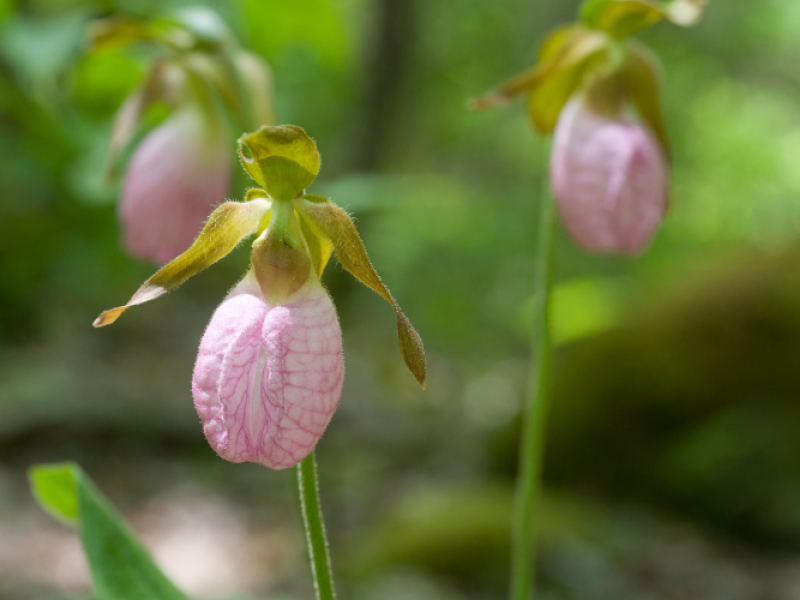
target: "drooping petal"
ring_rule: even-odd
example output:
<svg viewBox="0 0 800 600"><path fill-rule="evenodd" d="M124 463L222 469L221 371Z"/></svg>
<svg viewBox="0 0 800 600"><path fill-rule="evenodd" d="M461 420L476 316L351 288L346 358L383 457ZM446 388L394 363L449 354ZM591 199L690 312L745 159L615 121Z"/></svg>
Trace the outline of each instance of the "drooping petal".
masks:
<svg viewBox="0 0 800 600"><path fill-rule="evenodd" d="M228 144L224 130L199 108L188 106L180 109L147 136L137 148L129 163L124 180L119 213L123 225L125 244L133 255L163 264L174 258L188 248L215 206L223 201L230 188L231 166Z"/></svg>
<svg viewBox="0 0 800 600"><path fill-rule="evenodd" d="M423 343L419 335L375 270L352 220L347 212L325 198L314 194L307 194L294 201L295 210L322 236L328 239L335 251L341 265L365 285L377 293L393 306L396 314L399 346L405 363L420 385L424 388L426 379L426 363Z"/></svg>
<svg viewBox="0 0 800 600"><path fill-rule="evenodd" d="M105 311L94 321L93 326L99 327L111 324L128 308L155 299L177 287L191 277L230 253L240 241L260 228L269 217L270 202L249 192L246 197L250 200L244 203L228 202L221 205L212 213L200 234L188 250L160 269L143 284L125 305Z"/></svg>
<svg viewBox="0 0 800 600"><path fill-rule="evenodd" d="M615 120L594 112L582 96L571 100L563 110L556 129L551 162L551 177L559 211L567 228L578 243L587 250L597 252L636 253L646 246L662 219L667 207L667 182L666 163L658 143L646 127L630 119Z"/></svg>
<svg viewBox="0 0 800 600"><path fill-rule="evenodd" d="M234 289L216 311L201 342L192 385L195 406L202 421L206 437L214 450L223 458L232 462L255 462L274 469L282 469L295 465L310 453L324 432L340 399L343 379L343 363L340 328L334 307L326 291L315 278L286 305L272 307L265 302L255 278L251 272Z"/></svg>

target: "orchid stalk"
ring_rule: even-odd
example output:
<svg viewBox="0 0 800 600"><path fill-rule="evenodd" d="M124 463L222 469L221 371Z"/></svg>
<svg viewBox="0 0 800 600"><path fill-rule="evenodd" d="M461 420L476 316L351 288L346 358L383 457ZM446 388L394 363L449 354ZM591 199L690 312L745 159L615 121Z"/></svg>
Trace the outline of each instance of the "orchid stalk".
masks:
<svg viewBox="0 0 800 600"><path fill-rule="evenodd" d="M471 108L478 110L504 104L519 94L527 93L529 114L534 127L542 134L554 134L550 166L550 182L539 200L539 221L534 289L534 312L529 381L523 415L512 544L510 600L530 600L534 595L534 560L547 409L552 347L549 330L550 289L554 274L553 242L556 214L549 191L551 185L559 215L577 245L592 253L638 254L648 246L667 210L669 143L659 98L660 77L657 62L642 45L628 38L664 18L682 26L695 24L701 15L707 0L585 0L581 9L582 22L556 29L543 43L537 65L488 94L471 102Z"/></svg>
<svg viewBox="0 0 800 600"><path fill-rule="evenodd" d="M244 202L224 202L215 209L192 246L149 278L125 305L103 312L93 324L98 327L113 323L127 309L159 297L228 254L245 238L254 234L250 269L216 310L201 341L192 382L193 401L209 444L220 457L233 463L254 462L276 470L298 465L299 490L318 600L333 598L333 584L319 501L313 450L327 427L340 400L344 371L341 332L333 302L319 279L334 251L343 267L390 303L396 315L400 350L408 368L423 388L427 372L421 339L375 271L350 216L330 200L305 192L320 169L320 157L315 143L301 128L293 126L266 126L239 139L239 157L244 170L260 187L248 189Z"/></svg>

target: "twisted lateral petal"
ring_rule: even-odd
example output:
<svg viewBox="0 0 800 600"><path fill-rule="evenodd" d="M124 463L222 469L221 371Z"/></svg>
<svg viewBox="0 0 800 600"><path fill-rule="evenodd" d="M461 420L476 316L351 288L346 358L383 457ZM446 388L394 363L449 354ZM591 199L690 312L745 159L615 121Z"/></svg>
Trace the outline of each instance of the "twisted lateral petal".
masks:
<svg viewBox="0 0 800 600"><path fill-rule="evenodd" d="M199 108L188 106L180 109L147 136L137 148L128 166L123 185L119 214L123 226L125 243L131 254L163 264L171 260L188 248L212 210L227 194L230 186L231 166L224 130Z"/></svg>
<svg viewBox="0 0 800 600"><path fill-rule="evenodd" d="M582 97L572 99L563 110L556 129L551 162L551 176L559 210L567 228L578 243L587 250L597 252L636 253L646 246L667 209L667 179L665 159L654 137L644 126L629 120L614 120L594 112Z"/></svg>
<svg viewBox="0 0 800 600"><path fill-rule="evenodd" d="M323 197L312 194L307 194L294 201L295 210L305 219L315 233L325 238L332 244L341 265L365 285L377 293L393 306L396 314L399 346L406 365L421 386L425 388L426 374L426 362L423 344L419 335L378 275L370 261L365 248L352 220L347 212Z"/></svg>
<svg viewBox="0 0 800 600"><path fill-rule="evenodd" d="M223 458L232 462L255 462L274 469L283 469L297 464L310 453L324 432L340 399L344 371L340 329L334 306L316 277L286 305L271 307L265 301L251 271L234 289L215 312L201 342L192 385L195 406L203 424L205 434L213 449Z"/></svg>
<svg viewBox="0 0 800 600"><path fill-rule="evenodd" d="M268 217L270 202L248 191L247 197L252 199L244 203L232 202L223 203L212 213L200 234L187 251L160 269L137 290L126 305L105 311L94 321L93 326L99 327L111 324L129 307L153 300L177 287L192 276L224 257L245 237L255 232Z"/></svg>

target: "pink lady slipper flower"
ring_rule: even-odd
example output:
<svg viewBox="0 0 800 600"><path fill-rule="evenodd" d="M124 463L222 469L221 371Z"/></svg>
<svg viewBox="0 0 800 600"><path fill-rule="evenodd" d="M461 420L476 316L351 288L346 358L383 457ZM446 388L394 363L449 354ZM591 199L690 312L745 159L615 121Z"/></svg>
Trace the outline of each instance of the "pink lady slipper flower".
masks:
<svg viewBox="0 0 800 600"><path fill-rule="evenodd" d="M541 134L555 134L550 173L559 210L567 228L580 246L592 252L636 253L645 248L665 214L668 194L667 156L670 150L660 100L660 68L648 49L630 37L663 19L686 27L699 21L707 0L584 0L580 10L581 22L557 28L544 40L536 64L491 92L472 101L471 108L479 110L504 104L517 95L526 94L531 122Z"/></svg>
<svg viewBox="0 0 800 600"><path fill-rule="evenodd" d="M231 178L228 121L245 130L274 122L271 75L268 67L258 56L240 48L225 24L213 10L201 8L186 8L151 21L119 16L98 20L92 27L94 49L117 48L134 41L150 42L163 53L153 61L140 87L127 98L118 112L112 129L109 147L109 163L113 172L124 148L133 139L140 118L154 103L161 102L170 106L172 113L165 121L146 135L133 152L124 176L118 212L126 248L134 256L163 264L173 259L189 247L213 209L229 193Z"/></svg>
<svg viewBox="0 0 800 600"><path fill-rule="evenodd" d="M187 103L146 136L136 149L129 163L124 177L121 199L118 210L126 247L132 255L164 265L187 249L200 231L208 216L230 189L231 165L227 148L227 133L221 123L216 122L216 117L194 103Z"/></svg>
<svg viewBox="0 0 800 600"><path fill-rule="evenodd" d="M551 161L551 180L559 211L566 227L583 249L594 252L637 253L645 248L662 220L668 204L666 160L658 143L647 127L622 114L603 114L593 106L586 94L577 94L563 109L556 126Z"/></svg>
<svg viewBox="0 0 800 600"><path fill-rule="evenodd" d="M247 173L262 187L248 190L245 202L225 202L216 209L191 247L145 282L125 306L103 312L94 323L97 327L113 323L127 308L157 298L229 253L245 237L255 234L250 269L215 312L201 341L192 384L194 403L210 445L223 458L232 462L255 462L277 470L299 464L313 449L325 430L340 399L344 371L340 328L332 301L319 279L334 250L342 266L388 301L396 312L400 350L410 371L424 387L426 371L423 345L418 335L372 267L358 233L346 212L325 198L304 192L319 172L320 158L314 141L298 126L264 127L240 138L240 158Z"/></svg>

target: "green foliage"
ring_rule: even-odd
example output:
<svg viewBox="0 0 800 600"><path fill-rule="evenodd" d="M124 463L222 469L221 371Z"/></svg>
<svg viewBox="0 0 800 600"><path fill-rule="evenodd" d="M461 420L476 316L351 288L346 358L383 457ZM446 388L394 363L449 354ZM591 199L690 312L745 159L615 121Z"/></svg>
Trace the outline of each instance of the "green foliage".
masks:
<svg viewBox="0 0 800 600"><path fill-rule="evenodd" d="M185 596L159 571L148 554L112 507L74 463L36 466L29 473L34 496L46 510L55 516L75 526L80 533L99 600L187 600Z"/></svg>

